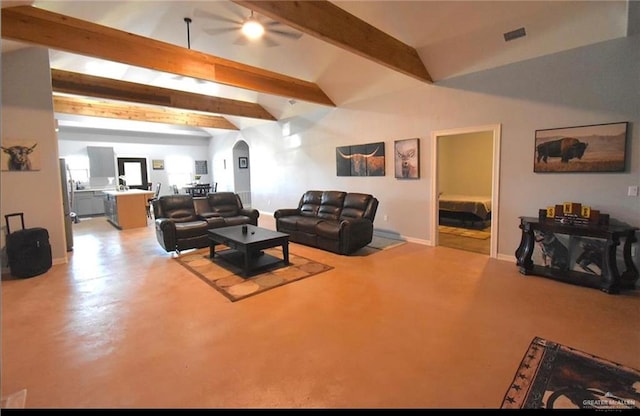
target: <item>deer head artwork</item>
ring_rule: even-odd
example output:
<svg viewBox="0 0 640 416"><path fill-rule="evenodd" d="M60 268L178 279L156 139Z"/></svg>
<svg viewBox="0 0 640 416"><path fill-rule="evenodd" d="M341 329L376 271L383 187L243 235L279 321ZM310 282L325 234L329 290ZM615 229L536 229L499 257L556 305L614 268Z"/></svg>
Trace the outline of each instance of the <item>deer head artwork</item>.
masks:
<svg viewBox="0 0 640 416"><path fill-rule="evenodd" d="M396 178L418 178L418 158L417 141L415 147L402 146L396 143Z"/></svg>

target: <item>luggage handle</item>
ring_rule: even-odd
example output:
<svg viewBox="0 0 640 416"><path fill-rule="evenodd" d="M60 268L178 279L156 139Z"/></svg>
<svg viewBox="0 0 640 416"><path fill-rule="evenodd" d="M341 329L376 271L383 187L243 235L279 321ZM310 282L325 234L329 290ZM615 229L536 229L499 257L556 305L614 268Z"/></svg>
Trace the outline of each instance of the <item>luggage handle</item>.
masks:
<svg viewBox="0 0 640 416"><path fill-rule="evenodd" d="M5 215L6 226L7 230L7 234L11 234L10 229L9 219L10 217L19 216L21 221L22 228L24 231L25 227L24 218L24 213L11 213L13 214L9 214Z"/></svg>

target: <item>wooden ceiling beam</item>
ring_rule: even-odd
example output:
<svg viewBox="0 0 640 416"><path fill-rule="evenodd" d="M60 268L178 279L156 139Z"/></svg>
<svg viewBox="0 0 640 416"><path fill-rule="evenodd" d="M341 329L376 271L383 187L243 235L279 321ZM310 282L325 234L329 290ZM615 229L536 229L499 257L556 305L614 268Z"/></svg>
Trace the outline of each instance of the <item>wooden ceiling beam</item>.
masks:
<svg viewBox="0 0 640 416"><path fill-rule="evenodd" d="M53 100L54 112L68 114L138 121L154 122L175 125L233 130L239 129L226 119L220 116L207 115L184 111L164 108L128 105L111 102L82 98L54 95Z"/></svg>
<svg viewBox="0 0 640 416"><path fill-rule="evenodd" d="M219 83L231 86L284 97L335 107L334 103L316 84L284 75L148 38L30 6L2 7L1 20L1 28L2 38L39 45L54 49L150 69Z"/></svg>
<svg viewBox="0 0 640 416"><path fill-rule="evenodd" d="M275 121L277 119L258 104L247 102L192 93L94 76L55 69L51 70L53 91L61 93L131 102L192 110L210 113L221 114Z"/></svg>
<svg viewBox="0 0 640 416"><path fill-rule="evenodd" d="M235 3L276 20L300 31L383 65L424 82L433 83L432 79L416 50L328 1L322 0L297 1L269 0L231 0Z"/></svg>

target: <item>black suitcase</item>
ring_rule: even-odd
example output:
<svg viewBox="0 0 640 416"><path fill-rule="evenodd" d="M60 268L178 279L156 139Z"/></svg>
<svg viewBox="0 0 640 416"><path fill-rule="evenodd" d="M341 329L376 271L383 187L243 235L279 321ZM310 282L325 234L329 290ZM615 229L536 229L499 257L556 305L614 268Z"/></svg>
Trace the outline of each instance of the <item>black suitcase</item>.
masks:
<svg viewBox="0 0 640 416"><path fill-rule="evenodd" d="M51 246L49 240L49 234L47 229L38 227L25 229L23 212L5 215L7 229L6 248L11 275L22 278L33 277L44 273L52 267L52 257ZM11 233L10 230L9 218L19 216L21 221L22 229Z"/></svg>

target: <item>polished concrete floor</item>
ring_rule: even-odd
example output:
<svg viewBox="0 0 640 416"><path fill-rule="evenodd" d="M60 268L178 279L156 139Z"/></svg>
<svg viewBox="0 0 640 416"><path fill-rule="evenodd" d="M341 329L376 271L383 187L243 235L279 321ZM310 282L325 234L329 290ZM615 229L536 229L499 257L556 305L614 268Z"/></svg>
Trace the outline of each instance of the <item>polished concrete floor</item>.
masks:
<svg viewBox="0 0 640 416"><path fill-rule="evenodd" d="M55 266L45 274L29 279L2 278L2 397L25 392L24 406L28 408L498 408L526 349L535 335L640 369L640 293L636 291L615 295L534 276L520 276L514 262L497 260L479 253L409 243L386 250L342 256L291 243L291 251L334 266L333 270L233 303L190 273L156 243L153 226L118 232L101 217L75 225L74 249L68 264Z"/></svg>

